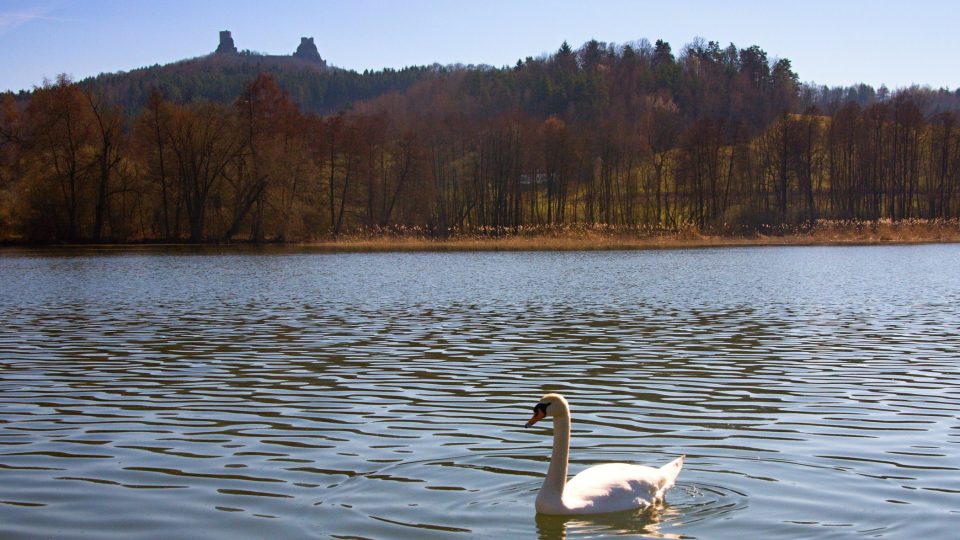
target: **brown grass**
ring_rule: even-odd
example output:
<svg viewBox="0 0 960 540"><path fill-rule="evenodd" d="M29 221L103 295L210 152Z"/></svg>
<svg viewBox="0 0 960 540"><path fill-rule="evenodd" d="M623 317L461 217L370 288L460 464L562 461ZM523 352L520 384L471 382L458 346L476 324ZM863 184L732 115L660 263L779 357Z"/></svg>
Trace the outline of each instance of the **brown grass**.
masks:
<svg viewBox="0 0 960 540"><path fill-rule="evenodd" d="M495 251L634 250L713 247L798 245L874 245L960 242L960 223L956 220L912 220L898 221L882 220L874 222L840 221L819 221L812 227L779 227L748 234L710 234L691 229L675 232L669 232L632 228L599 226L583 227L527 228L515 232L489 231L478 234L454 234L447 238L433 238L417 230L381 232L369 231L323 241L311 242L303 245L325 251L371 252L382 251Z"/></svg>

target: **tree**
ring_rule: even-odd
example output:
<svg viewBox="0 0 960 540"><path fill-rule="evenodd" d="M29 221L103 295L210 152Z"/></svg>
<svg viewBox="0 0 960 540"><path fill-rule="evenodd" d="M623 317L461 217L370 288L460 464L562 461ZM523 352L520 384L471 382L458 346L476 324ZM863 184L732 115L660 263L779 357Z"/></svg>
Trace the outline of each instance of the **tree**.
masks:
<svg viewBox="0 0 960 540"><path fill-rule="evenodd" d="M28 214L25 218L28 236L39 238L77 241L87 237L84 232L85 219L91 211L93 175L98 162L95 151L96 143L95 123L86 96L69 78L61 74L54 83L45 83L43 87L36 90L27 109L28 122L30 134L26 152L29 198Z"/></svg>
<svg viewBox="0 0 960 540"><path fill-rule="evenodd" d="M264 239L264 217L268 191L278 171L283 169L282 160L295 158L284 153L288 132L299 120L299 110L280 89L271 75L262 74L250 83L234 104L240 134L238 151L231 167L225 168L224 177L230 189L225 195L229 198L228 219L229 224L221 239L228 242L239 232L245 220L254 208L250 237L259 241Z"/></svg>
<svg viewBox="0 0 960 540"><path fill-rule="evenodd" d="M952 210L955 196L960 192L960 130L958 126L960 120L955 112L950 111L937 114L932 118L931 127L931 138L930 169L928 176L930 183L927 194L928 204L928 217L935 218L948 218L955 215Z"/></svg>
<svg viewBox="0 0 960 540"><path fill-rule="evenodd" d="M654 74L655 74L657 87L673 90L674 85L677 74L677 68L670 44L662 40L656 40L651 61Z"/></svg>
<svg viewBox="0 0 960 540"><path fill-rule="evenodd" d="M20 173L18 165L24 142L21 115L12 94L6 93L0 99L0 238L9 238L15 235L16 216L17 209L14 200L14 191L20 178Z"/></svg>
<svg viewBox="0 0 960 540"><path fill-rule="evenodd" d="M780 59L775 62L771 73L770 80L772 96L771 97L773 110L774 114L782 114L793 112L797 107L800 85L798 76L792 69L791 62L787 59Z"/></svg>
<svg viewBox="0 0 960 540"><path fill-rule="evenodd" d="M163 240L179 239L184 198L177 189L178 185L171 177L172 171L170 167L173 159L171 147L173 112L173 106L163 96L159 89L153 88L146 104L134 124L134 144L138 151L137 159L142 163L142 172L151 191L151 201L157 198L158 202L151 202L153 230Z"/></svg>
<svg viewBox="0 0 960 540"><path fill-rule="evenodd" d="M97 194L96 198L94 226L92 236L93 241L97 242L102 239L104 222L109 212L109 207L111 191L111 175L121 159L121 146L125 141L125 134L123 130L123 117L118 106L110 103L103 94L94 95L88 92L86 96L96 127Z"/></svg>
<svg viewBox="0 0 960 540"><path fill-rule="evenodd" d="M572 175L573 161L573 148L572 137L565 123L553 115L542 123L540 137L542 147L543 171L546 182L546 224L564 223L567 194L567 180Z"/></svg>
<svg viewBox="0 0 960 540"><path fill-rule="evenodd" d="M648 101L646 109L646 117L643 123L645 140L651 154L655 175L655 224L659 226L663 225L666 212L669 207L664 195L667 188L666 184L669 152L676 147L681 130L679 109L672 100L660 98L653 98Z"/></svg>
<svg viewBox="0 0 960 540"><path fill-rule="evenodd" d="M218 210L222 204L222 193L219 189L225 170L236 157L242 143L241 131L237 129L235 118L226 107L211 102L177 107L172 111L169 143L174 162L179 192L183 198L188 224L188 237L191 242L199 242L208 237L207 218L211 210ZM215 201L211 195L216 195Z"/></svg>

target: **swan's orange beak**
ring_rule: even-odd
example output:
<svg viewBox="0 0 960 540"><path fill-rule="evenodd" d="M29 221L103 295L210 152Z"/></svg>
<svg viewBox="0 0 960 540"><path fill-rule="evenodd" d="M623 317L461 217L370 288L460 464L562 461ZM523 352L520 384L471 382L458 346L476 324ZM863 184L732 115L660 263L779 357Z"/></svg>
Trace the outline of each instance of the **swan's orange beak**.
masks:
<svg viewBox="0 0 960 540"><path fill-rule="evenodd" d="M535 408L534 413L530 420L525 424L525 428L529 428L542 419L546 416L546 412L541 408L537 407L539 408Z"/></svg>

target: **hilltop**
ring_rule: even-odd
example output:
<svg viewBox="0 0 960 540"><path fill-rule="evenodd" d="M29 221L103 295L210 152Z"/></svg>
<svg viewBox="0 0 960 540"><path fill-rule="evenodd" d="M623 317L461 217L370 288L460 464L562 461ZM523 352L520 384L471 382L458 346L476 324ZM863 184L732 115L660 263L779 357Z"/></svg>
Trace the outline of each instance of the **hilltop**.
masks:
<svg viewBox="0 0 960 540"><path fill-rule="evenodd" d="M211 101L227 104L233 102L259 74L269 74L302 112L325 115L340 112L392 93L404 93L420 83L456 74L467 73L472 81L503 79L504 72L537 70L547 57L527 57L511 67L494 68L486 65L429 65L357 71L330 65L321 55L312 37L301 37L299 46L289 55L274 55L238 48L229 29L220 32L218 46L208 54L163 65L159 64L86 78L77 83L86 90L104 95L131 115L141 110L153 89L159 89L167 99L180 103ZM800 82L787 59L785 64L797 83L797 111L815 106L822 110L852 102L861 107L889 100L894 92L883 86L875 88L863 83L844 87L830 87ZM723 69L729 72L741 69L739 50L732 44L722 49L717 42L705 42L698 37L682 49L683 56L691 54L705 64L723 64ZM915 86L904 90L918 96L925 113L930 114L948 110L960 110L960 87L954 91ZM646 39L620 45L592 40L575 52L591 49L594 56L608 54L616 50L631 50L638 54L653 54L653 47ZM755 45L744 50L758 62L767 62L767 53ZM545 88L513 89L543 98ZM653 86L672 86L677 80L663 77ZM33 92L20 91L18 101L26 101ZM667 54L672 54L669 43L657 41L666 47ZM715 93L723 88L696 90ZM567 93L558 97L562 100L574 97ZM535 84L544 84L544 80L527 80ZM675 100L680 99L679 91L672 91Z"/></svg>
<svg viewBox="0 0 960 540"><path fill-rule="evenodd" d="M185 103L204 100L226 103L232 102L255 77L262 73L270 74L304 112L325 114L348 108L354 103L374 98L386 93L405 90L415 83L436 76L437 66L358 72L328 65L319 53L312 37L302 37L300 45L291 55L272 55L237 49L230 31L221 31L218 48L209 54L164 65L155 65L122 72L104 74L79 81L81 88L103 92L113 102L132 112L138 111L146 102L152 90L157 87L169 100Z"/></svg>

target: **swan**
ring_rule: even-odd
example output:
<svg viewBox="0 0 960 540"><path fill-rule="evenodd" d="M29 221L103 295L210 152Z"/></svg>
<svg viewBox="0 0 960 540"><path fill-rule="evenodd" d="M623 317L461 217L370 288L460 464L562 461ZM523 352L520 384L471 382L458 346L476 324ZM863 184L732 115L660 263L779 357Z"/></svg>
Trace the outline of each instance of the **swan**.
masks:
<svg viewBox="0 0 960 540"><path fill-rule="evenodd" d="M623 463L606 463L587 468L567 481L571 419L569 404L565 398L558 394L546 394L533 409L533 416L524 426L528 428L545 417L553 417L554 433L552 455L546 477L536 499L535 508L538 513L558 515L591 514L615 512L648 507L662 500L665 491L674 485L683 465L684 455L659 468Z"/></svg>

